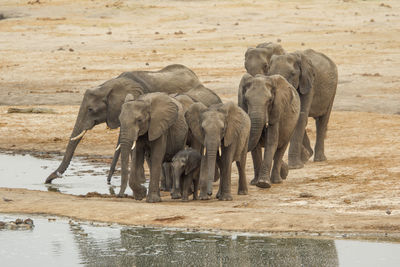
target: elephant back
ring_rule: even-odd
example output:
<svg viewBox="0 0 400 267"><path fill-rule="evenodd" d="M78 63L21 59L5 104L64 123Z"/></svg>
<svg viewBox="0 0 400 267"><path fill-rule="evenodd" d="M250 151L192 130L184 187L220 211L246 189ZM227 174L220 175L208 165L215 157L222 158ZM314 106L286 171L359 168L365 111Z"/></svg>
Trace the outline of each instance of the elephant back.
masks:
<svg viewBox="0 0 400 267"><path fill-rule="evenodd" d="M210 89L205 87L204 88L203 84L184 93L186 95L193 99L196 102L200 102L204 104L204 105L208 107L214 104L222 103L221 99L220 98L215 92Z"/></svg>

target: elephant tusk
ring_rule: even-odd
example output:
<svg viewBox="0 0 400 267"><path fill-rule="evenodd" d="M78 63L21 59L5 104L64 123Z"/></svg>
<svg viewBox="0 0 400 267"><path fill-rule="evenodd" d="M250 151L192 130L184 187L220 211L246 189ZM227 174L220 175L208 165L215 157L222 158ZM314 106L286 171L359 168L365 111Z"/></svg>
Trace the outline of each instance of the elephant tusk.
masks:
<svg viewBox="0 0 400 267"><path fill-rule="evenodd" d="M204 146L204 156L206 156L207 150L206 146L205 148Z"/></svg>
<svg viewBox="0 0 400 267"><path fill-rule="evenodd" d="M85 130L83 131L78 135L70 139L72 141L74 141L83 137L87 131L88 130Z"/></svg>
<svg viewBox="0 0 400 267"><path fill-rule="evenodd" d="M120 149L121 145L122 144L118 144L117 148L114 150L117 151Z"/></svg>
<svg viewBox="0 0 400 267"><path fill-rule="evenodd" d="M222 154L221 146L220 145L218 150L219 152L220 157Z"/></svg>
<svg viewBox="0 0 400 267"><path fill-rule="evenodd" d="M134 141L132 146L131 149L132 151L134 149L136 145L136 141Z"/></svg>

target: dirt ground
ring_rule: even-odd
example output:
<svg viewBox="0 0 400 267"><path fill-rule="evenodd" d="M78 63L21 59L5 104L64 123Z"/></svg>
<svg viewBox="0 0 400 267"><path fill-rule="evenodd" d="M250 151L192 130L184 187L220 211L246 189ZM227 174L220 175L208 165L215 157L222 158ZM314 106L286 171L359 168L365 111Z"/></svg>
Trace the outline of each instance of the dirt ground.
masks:
<svg viewBox="0 0 400 267"><path fill-rule="evenodd" d="M3 0L0 9L0 79L0 149L63 153L68 140L84 91L128 70L156 70L173 63L181 63L194 70L204 84L218 93L223 99L236 101L238 84L244 71L243 65L244 53L247 48L266 41L280 42L287 52L312 48L326 54L336 62L339 72L339 84L326 142L327 161L322 163L309 162L303 169L291 171L287 180L269 189L251 187L247 196L233 195L234 201L222 202L216 200L182 203L164 195L162 203L150 204L129 199L101 198L97 197L85 198L50 192L0 188L0 196L13 200L7 202L0 198L0 212L13 213L43 213L96 221L115 222L131 225L151 225L190 228L270 232L318 232L399 233L400 227L400 72L400 1L207 1L157 1L13 0ZM119 131L106 130L105 125L99 125L87 134L76 151L76 155L105 156L109 163ZM56 110L57 114L7 114L8 107L30 107L39 105ZM249 153L247 167L248 181L253 177L251 158ZM310 119L308 129L311 139L315 139L314 121ZM237 169L233 167L233 192L237 189Z"/></svg>

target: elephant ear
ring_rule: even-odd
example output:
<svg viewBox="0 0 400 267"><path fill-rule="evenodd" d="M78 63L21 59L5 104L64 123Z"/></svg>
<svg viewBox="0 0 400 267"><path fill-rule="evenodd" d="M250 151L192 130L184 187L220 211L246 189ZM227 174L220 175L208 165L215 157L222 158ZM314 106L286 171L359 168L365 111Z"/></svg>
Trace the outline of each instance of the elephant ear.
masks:
<svg viewBox="0 0 400 267"><path fill-rule="evenodd" d="M106 119L107 118L107 126L113 129L120 127L119 116L121 109L122 105L126 99L127 94L131 94L134 100L143 93L142 89L133 81L129 79L123 78L115 78L103 84L102 86L110 86L110 91L106 97L107 111Z"/></svg>
<svg viewBox="0 0 400 267"><path fill-rule="evenodd" d="M299 92L304 95L309 93L313 85L314 79L314 71L313 66L310 60L302 52L295 52L295 53L297 57L297 63L299 67L300 71L299 84Z"/></svg>
<svg viewBox="0 0 400 267"><path fill-rule="evenodd" d="M292 95L290 89L291 86L283 76L279 75L273 75L268 77L271 83L272 87L273 100L271 109L269 113L269 124L273 125L279 123L280 117L285 107L290 104Z"/></svg>
<svg viewBox="0 0 400 267"><path fill-rule="evenodd" d="M204 140L204 134L201 128L201 114L208 108L203 104L198 102L193 104L192 104L186 112L185 114L185 118L188 125L192 133L199 143L203 144Z"/></svg>
<svg viewBox="0 0 400 267"><path fill-rule="evenodd" d="M187 175L192 172L197 168L199 167L201 159L201 154L196 151L194 151L188 154L188 156L187 161L185 167L185 175Z"/></svg>
<svg viewBox="0 0 400 267"><path fill-rule="evenodd" d="M241 131L242 125L243 124L241 111L239 107L235 104L232 102L227 102L226 104L222 105L218 110L226 114L226 119L224 141L224 145L225 147L229 146L234 142L238 141L240 138Z"/></svg>
<svg viewBox="0 0 400 267"><path fill-rule="evenodd" d="M150 101L150 123L149 127L148 134L149 141L153 141L160 137L164 133L174 124L178 117L178 112L179 108L174 102L172 98L167 95L163 93L154 93L150 95L147 95Z"/></svg>
<svg viewBox="0 0 400 267"><path fill-rule="evenodd" d="M248 110L247 104L245 98L245 94L250 85L250 82L253 77L253 76L247 73L245 74L244 74L241 80L239 85L238 96L238 104L246 113Z"/></svg>

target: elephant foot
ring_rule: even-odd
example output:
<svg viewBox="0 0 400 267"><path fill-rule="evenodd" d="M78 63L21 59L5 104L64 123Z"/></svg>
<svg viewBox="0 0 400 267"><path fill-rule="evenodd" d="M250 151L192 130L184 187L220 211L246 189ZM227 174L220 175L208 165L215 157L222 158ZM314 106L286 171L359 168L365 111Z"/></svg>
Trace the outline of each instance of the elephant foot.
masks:
<svg viewBox="0 0 400 267"><path fill-rule="evenodd" d="M182 198L181 193L177 192L172 192L171 194L171 198L174 199L178 199Z"/></svg>
<svg viewBox="0 0 400 267"><path fill-rule="evenodd" d="M269 188L271 187L271 183L269 179L265 178L259 178L259 179L256 184L257 187L264 188Z"/></svg>
<svg viewBox="0 0 400 267"><path fill-rule="evenodd" d="M229 193L222 193L219 197L218 199L221 201L232 201L233 199L231 194Z"/></svg>
<svg viewBox="0 0 400 267"><path fill-rule="evenodd" d="M272 177L271 180L272 183L275 184L279 184L283 182L282 178L278 176L274 177Z"/></svg>
<svg viewBox="0 0 400 267"><path fill-rule="evenodd" d="M121 193L121 192L117 194L117 198L126 198L128 195L124 193Z"/></svg>
<svg viewBox="0 0 400 267"><path fill-rule="evenodd" d="M60 178L61 176L61 175L58 171L54 171L54 172L50 174L47 178L45 182L46 184L50 184L52 181L53 180L57 178Z"/></svg>
<svg viewBox="0 0 400 267"><path fill-rule="evenodd" d="M147 190L146 187L140 185L140 186L136 187L138 188L133 189L133 194L135 199L137 200L141 200L146 197Z"/></svg>
<svg viewBox="0 0 400 267"><path fill-rule="evenodd" d="M186 196L187 197L182 197L182 202L188 202L189 200L190 199Z"/></svg>
<svg viewBox="0 0 400 267"><path fill-rule="evenodd" d="M247 195L248 194L248 190L246 189L244 190L240 189L242 190L238 190L238 195Z"/></svg>
<svg viewBox="0 0 400 267"><path fill-rule="evenodd" d="M327 159L325 155L323 154L319 155L317 153L314 157L314 162L319 162L326 161Z"/></svg>
<svg viewBox="0 0 400 267"><path fill-rule="evenodd" d="M300 169L304 167L304 163L299 159L297 160L293 160L289 159L289 165L288 163L289 169Z"/></svg>
<svg viewBox="0 0 400 267"><path fill-rule="evenodd" d="M206 193L200 193L199 199L202 200L210 200L211 198L211 196Z"/></svg>
<svg viewBox="0 0 400 267"><path fill-rule="evenodd" d="M149 192L149 193L146 198L146 202L151 203L161 202L161 198L158 192Z"/></svg>
<svg viewBox="0 0 400 267"><path fill-rule="evenodd" d="M308 160L312 157L313 153L313 152L311 149L310 151L305 148L302 149L301 157L301 161L304 163L308 162Z"/></svg>
<svg viewBox="0 0 400 267"><path fill-rule="evenodd" d="M250 182L250 185L256 185L258 181L258 178L257 177L253 178Z"/></svg>
<svg viewBox="0 0 400 267"><path fill-rule="evenodd" d="M283 161L282 164L280 172L280 175L282 179L286 179L288 175L289 171L289 167L287 163Z"/></svg>

